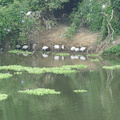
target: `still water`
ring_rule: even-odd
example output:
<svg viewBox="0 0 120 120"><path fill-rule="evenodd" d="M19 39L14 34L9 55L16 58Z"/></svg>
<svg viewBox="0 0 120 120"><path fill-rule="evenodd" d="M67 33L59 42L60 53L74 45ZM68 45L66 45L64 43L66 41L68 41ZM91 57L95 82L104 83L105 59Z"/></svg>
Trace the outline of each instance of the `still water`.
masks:
<svg viewBox="0 0 120 120"><path fill-rule="evenodd" d="M99 59L99 62L91 61L93 58L85 56L86 55L80 56L75 55L63 56L47 55L45 54L29 55L2 53L0 53L0 66L7 65L19 65L33 67L53 67L65 65L83 64L88 66L88 69L83 69L76 73L68 74L59 74L47 73L39 75L24 73L24 72L20 75L15 75L8 79L4 79L0 80L0 93L4 93L9 95L8 99L0 102L0 120L119 120L120 118L120 69L114 70L107 70L102 68L102 66L107 65L119 64L119 61L104 59L100 57L96 58ZM34 89L37 88L45 88L54 89L62 93L59 95L52 95L38 96L22 94L18 93L19 90ZM78 90L80 89L87 90L87 93L74 93L73 90ZM13 72L11 71L5 71L8 72Z"/></svg>

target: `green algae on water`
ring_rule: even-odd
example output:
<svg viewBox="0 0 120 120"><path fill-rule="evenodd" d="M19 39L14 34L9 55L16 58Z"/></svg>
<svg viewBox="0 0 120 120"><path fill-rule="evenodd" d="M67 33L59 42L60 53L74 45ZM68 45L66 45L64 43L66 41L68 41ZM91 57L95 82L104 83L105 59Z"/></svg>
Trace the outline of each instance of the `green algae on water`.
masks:
<svg viewBox="0 0 120 120"><path fill-rule="evenodd" d="M55 89L49 89L41 88L37 88L39 89L28 90L18 91L19 93L23 93L31 95L42 95L40 96L44 95L48 95L53 94L51 95L56 94L60 94L60 92L58 91L53 90Z"/></svg>
<svg viewBox="0 0 120 120"><path fill-rule="evenodd" d="M0 92L0 101L2 101L8 98L8 95L6 94L1 94Z"/></svg>

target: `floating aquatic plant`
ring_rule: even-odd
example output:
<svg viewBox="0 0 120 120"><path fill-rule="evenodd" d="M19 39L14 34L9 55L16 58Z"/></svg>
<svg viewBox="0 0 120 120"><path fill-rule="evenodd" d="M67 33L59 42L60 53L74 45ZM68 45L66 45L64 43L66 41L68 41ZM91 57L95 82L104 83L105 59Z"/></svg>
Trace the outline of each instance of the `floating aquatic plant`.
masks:
<svg viewBox="0 0 120 120"><path fill-rule="evenodd" d="M87 90L74 90L75 93L82 93L87 92Z"/></svg>
<svg viewBox="0 0 120 120"><path fill-rule="evenodd" d="M5 79L12 77L12 74L4 73L0 73L0 79L4 79L7 78Z"/></svg>
<svg viewBox="0 0 120 120"><path fill-rule="evenodd" d="M14 74L15 74L19 75L23 73L21 72L14 72Z"/></svg>
<svg viewBox="0 0 120 120"><path fill-rule="evenodd" d="M1 94L0 92L0 101L7 99L8 95L6 94Z"/></svg>
<svg viewBox="0 0 120 120"><path fill-rule="evenodd" d="M96 54L89 54L86 56L94 57L98 57L100 55Z"/></svg>
<svg viewBox="0 0 120 120"><path fill-rule="evenodd" d="M23 71L27 68L29 67L26 67L18 65L10 65L8 66L0 66L0 69L9 70L19 71Z"/></svg>
<svg viewBox="0 0 120 120"><path fill-rule="evenodd" d="M111 70L120 68L120 65L116 65L112 66L104 66L101 68L107 69L111 69Z"/></svg>
<svg viewBox="0 0 120 120"><path fill-rule="evenodd" d="M15 53L28 54L34 54L32 52L19 50L12 50L7 52L11 53Z"/></svg>
<svg viewBox="0 0 120 120"><path fill-rule="evenodd" d="M94 72L94 70L90 70L90 72Z"/></svg>
<svg viewBox="0 0 120 120"><path fill-rule="evenodd" d="M71 54L67 53L55 53L55 55L62 56L69 56Z"/></svg>
<svg viewBox="0 0 120 120"><path fill-rule="evenodd" d="M75 69L73 68L78 69L87 68L87 66L82 64L78 64L80 65L66 65L62 66L62 68L69 69Z"/></svg>
<svg viewBox="0 0 120 120"><path fill-rule="evenodd" d="M99 62L99 59L92 59L89 61L98 62Z"/></svg>
<svg viewBox="0 0 120 120"><path fill-rule="evenodd" d="M33 95L42 95L40 96L44 95L55 94L60 94L60 92L56 91L53 89L49 89L41 88L37 88L39 89L28 90L18 91L19 93L23 93Z"/></svg>
<svg viewBox="0 0 120 120"><path fill-rule="evenodd" d="M41 68L35 67L31 68L33 67L28 67L17 65L2 66L0 66L0 69L9 70L13 70L18 72L18 71L22 72L20 71L27 71L28 73L35 74L50 73L48 72L52 73L61 74L73 73L77 72L77 69L81 69L86 68L88 67L85 65L79 64L81 65L65 65L60 67L46 68L47 67Z"/></svg>

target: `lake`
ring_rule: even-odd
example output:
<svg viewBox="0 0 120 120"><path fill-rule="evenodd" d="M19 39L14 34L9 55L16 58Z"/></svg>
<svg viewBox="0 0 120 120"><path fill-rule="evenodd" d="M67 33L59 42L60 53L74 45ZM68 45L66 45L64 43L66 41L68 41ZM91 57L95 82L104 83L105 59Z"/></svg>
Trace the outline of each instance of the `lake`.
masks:
<svg viewBox="0 0 120 120"><path fill-rule="evenodd" d="M115 64L120 64L119 58L110 58L94 57L83 55L71 54L67 56L61 56L53 54L44 54L40 53L35 55L19 54L15 54L4 52L0 54L0 66L19 65L29 67L40 67L38 68L46 67L50 68L55 67L60 67L64 65L78 65L80 64L87 65L87 68L78 70L76 73L64 74L47 73L41 74L31 74L25 71L20 74L14 74L14 71L10 70L0 70L2 74L3 73L9 73L13 75L13 76L7 79L0 79L0 93L4 93L8 95L8 97L6 100L0 101L0 120L119 120L120 116L120 69L113 70L103 69L102 66L114 65ZM58 95L46 95L40 96L18 93L19 90L35 89L38 88L44 88L53 89L62 93ZM72 92L75 90L88 90L84 93L78 93Z"/></svg>

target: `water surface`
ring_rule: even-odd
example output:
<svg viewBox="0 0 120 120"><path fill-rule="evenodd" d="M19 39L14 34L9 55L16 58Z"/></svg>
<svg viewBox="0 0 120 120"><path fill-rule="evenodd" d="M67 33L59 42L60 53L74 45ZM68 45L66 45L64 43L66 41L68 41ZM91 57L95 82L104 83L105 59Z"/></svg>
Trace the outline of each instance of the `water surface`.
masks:
<svg viewBox="0 0 120 120"><path fill-rule="evenodd" d="M46 56L42 54L32 55L13 54L5 53L0 53L0 66L7 65L19 65L31 67L53 67L65 65L83 64L89 67L86 69L79 70L79 72L70 74L58 74L48 73L37 75L33 74L29 74L26 72L24 72L20 75L14 75L12 71L4 71L0 70L1 72L10 73L14 76L8 79L4 79L0 80L0 93L5 93L9 95L8 99L0 102L0 120L62 120L119 120L120 116L120 69L114 70L107 70L102 68L103 65L111 65L116 63L119 64L119 61L106 59L100 57L96 58L99 59L99 62L94 62L90 59L94 59L83 54L82 57L74 55L64 56L60 56L50 55ZM59 95L51 95L39 96L22 94L18 93L19 90L34 89L37 88L45 88L54 89L62 93ZM73 90L78 90L80 89L87 90L87 93L74 93Z"/></svg>

